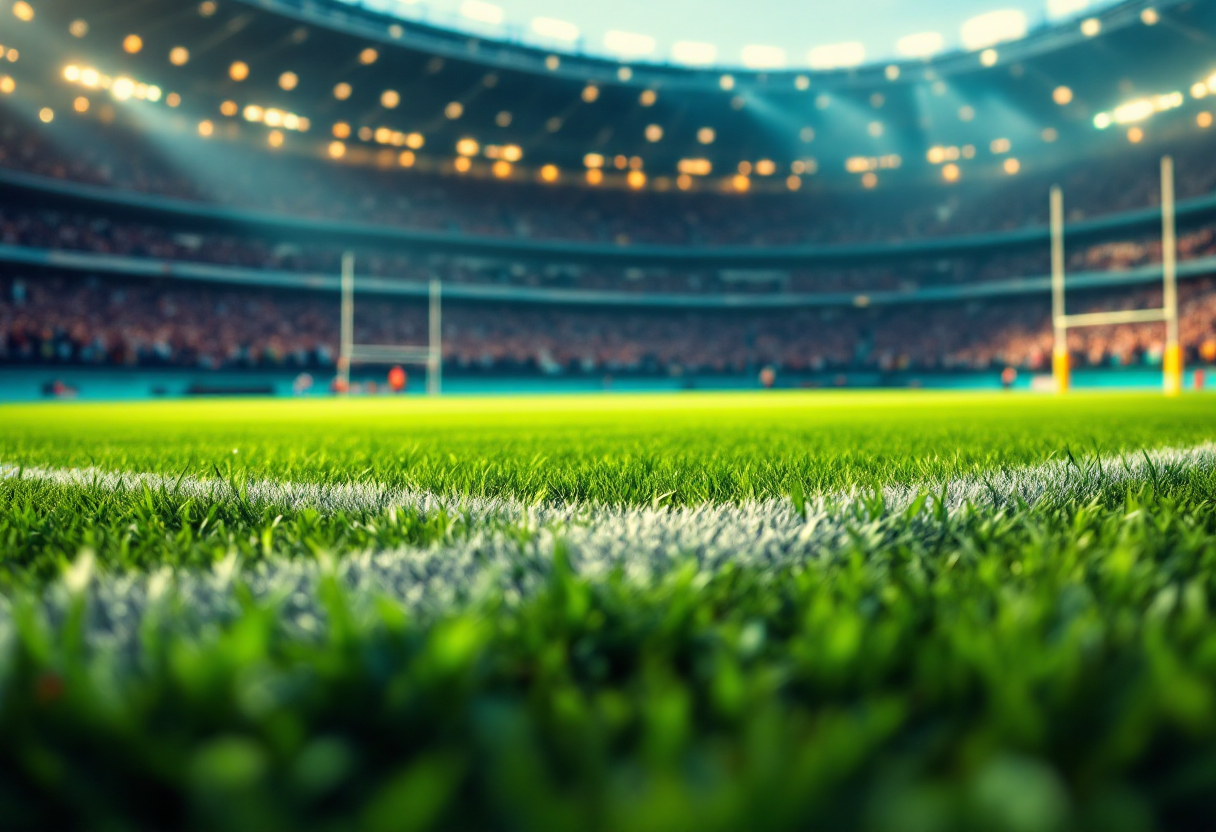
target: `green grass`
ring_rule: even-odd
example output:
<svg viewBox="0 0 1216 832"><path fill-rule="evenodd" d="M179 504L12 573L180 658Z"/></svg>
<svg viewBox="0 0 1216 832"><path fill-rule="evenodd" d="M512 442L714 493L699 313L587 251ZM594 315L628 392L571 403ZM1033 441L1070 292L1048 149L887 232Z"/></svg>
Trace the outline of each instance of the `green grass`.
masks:
<svg viewBox="0 0 1216 832"><path fill-rule="evenodd" d="M875 832L1211 829L1216 822L1216 470L1160 466L1118 483L1092 460L1216 440L1216 399L1110 395L1056 398L923 394L780 394L476 400L34 406L0 409L0 465L76 467L228 479L233 496L206 500L170 487L115 489L0 477L0 828L180 829L557 830L863 829ZM244 481L373 482L446 494L643 507L728 503L811 495L900 483L925 483L1061 459L1098 481L1090 496L998 509L983 505L947 511L929 499L894 512L871 498L841 510L847 531L805 557L712 568L690 557L644 581L618 570L590 575L532 524L453 511L293 509L241 499ZM423 616L395 593L351 587L326 566L308 587L311 625L301 629L296 587L258 570L412 546L487 553L495 540L519 547L521 568L545 557L528 592L503 582ZM199 614L214 598L187 589L189 576L228 569L237 564L219 613ZM132 604L124 582L169 566L181 577L154 599Z"/></svg>
<svg viewBox="0 0 1216 832"><path fill-rule="evenodd" d="M1212 439L1216 402L1203 396L1171 401L1148 395L1087 395L1062 401L1047 397L900 392L884 393L661 395L415 400L36 406L5 408L0 461L30 465L98 466L104 469L212 475L216 469L249 477L318 482L369 480L447 493L510 495L526 500L590 501L639 506L657 498L685 504L785 496L796 480L810 494L859 484L922 481L1005 465L1037 462L1070 449L1079 456Z"/></svg>

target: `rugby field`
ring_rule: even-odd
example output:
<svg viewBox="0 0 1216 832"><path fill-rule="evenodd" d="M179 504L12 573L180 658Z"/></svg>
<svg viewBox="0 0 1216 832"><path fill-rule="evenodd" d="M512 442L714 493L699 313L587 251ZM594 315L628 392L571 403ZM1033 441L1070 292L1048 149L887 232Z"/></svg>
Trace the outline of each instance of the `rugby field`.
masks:
<svg viewBox="0 0 1216 832"><path fill-rule="evenodd" d="M1055 397L906 393L822 393L14 406L0 408L0 828L490 830L865 829L877 832L1204 829L1216 823L1216 398L1108 394Z"/></svg>

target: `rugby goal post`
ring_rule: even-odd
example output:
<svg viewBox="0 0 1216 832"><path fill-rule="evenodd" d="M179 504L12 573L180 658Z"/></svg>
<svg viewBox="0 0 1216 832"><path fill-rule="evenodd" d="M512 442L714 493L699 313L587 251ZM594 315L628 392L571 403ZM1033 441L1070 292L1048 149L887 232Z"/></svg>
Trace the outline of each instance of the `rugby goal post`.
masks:
<svg viewBox="0 0 1216 832"><path fill-rule="evenodd" d="M1077 314L1070 315L1065 312L1065 276L1063 195L1059 186L1052 186L1050 193L1050 216L1054 343L1053 348L1053 373L1057 394L1067 393L1070 387L1070 357L1067 344L1068 329L1079 327L1152 322L1164 322L1166 326L1166 346L1162 357L1163 391L1167 396L1177 396L1182 390L1183 365L1179 331L1177 290L1174 167L1172 157L1167 155L1161 158L1161 179L1163 300L1161 308Z"/></svg>
<svg viewBox="0 0 1216 832"><path fill-rule="evenodd" d="M342 258L341 278L340 341L338 366L341 390L345 396L350 388L350 372L353 364L393 364L424 365L427 371L426 394L437 397L441 391L442 377L442 282L433 278L429 284L429 337L427 346L368 344L355 344L354 339L355 258L353 252L345 252Z"/></svg>

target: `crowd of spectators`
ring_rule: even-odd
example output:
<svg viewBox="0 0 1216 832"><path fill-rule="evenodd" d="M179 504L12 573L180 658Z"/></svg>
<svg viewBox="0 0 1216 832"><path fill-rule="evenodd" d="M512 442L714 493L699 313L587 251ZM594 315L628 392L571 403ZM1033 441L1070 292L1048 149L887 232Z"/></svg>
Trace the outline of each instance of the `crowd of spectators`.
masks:
<svg viewBox="0 0 1216 832"><path fill-rule="evenodd" d="M673 374L737 373L764 365L795 372L859 369L933 371L1003 367L1048 368L1051 354L1050 307L1046 297L1013 297L963 303L754 311L631 310L564 306L447 304L444 319L444 361L453 370L489 373L628 373ZM338 341L338 303L328 294L183 285L172 281L107 280L64 276L0 277L0 365L47 364L194 368L333 369ZM1154 365L1160 363L1165 329L1160 323L1081 329L1070 332L1069 345L1079 366ZM366 343L422 344L427 339L426 307L414 301L383 298L357 308L356 340ZM1181 284L1181 335L1190 361L1216 361L1216 278L1199 278ZM1122 289L1070 297L1070 312L1159 306L1160 289Z"/></svg>
<svg viewBox="0 0 1216 832"><path fill-rule="evenodd" d="M862 292L908 290L932 286L972 284L1046 274L1049 269L1048 252L1042 249L1001 250L949 257L917 258L849 266L827 264L795 269L725 269L619 268L570 264L543 265L435 255L419 256L384 248L360 246L356 250L358 272L363 275L417 281L438 277L446 282L640 293L769 293ZM317 242L274 242L251 234L185 232L134 221L122 221L76 211L31 208L0 202L0 243L43 249L76 251L247 268L335 275L340 270L341 250L337 245ZM1150 233L1069 249L1068 271L1120 271L1161 260L1160 239ZM1216 254L1216 225L1184 229L1178 236L1179 258L1185 260Z"/></svg>
<svg viewBox="0 0 1216 832"><path fill-rule="evenodd" d="M1070 221L1156 204L1158 183L1155 150L1128 147L1112 158L1097 158L1069 170L931 186L907 170L910 187L884 187L872 192L819 183L811 176L796 194L658 193L507 182L352 165L227 143L220 145L189 136L162 142L120 123L79 122L33 126L0 109L0 167L61 179L165 196L322 219L349 220L400 227L531 239L692 245L830 243L890 241L1003 230L1046 223L1047 187L1060 177L1065 188ZM1205 142L1176 149L1179 198L1209 193L1216 184L1216 163Z"/></svg>

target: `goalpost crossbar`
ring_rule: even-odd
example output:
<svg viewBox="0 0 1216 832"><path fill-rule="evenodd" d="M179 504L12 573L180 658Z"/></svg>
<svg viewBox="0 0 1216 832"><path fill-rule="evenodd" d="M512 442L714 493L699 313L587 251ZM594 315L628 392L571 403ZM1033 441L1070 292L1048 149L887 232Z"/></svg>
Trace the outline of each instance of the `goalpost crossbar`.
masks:
<svg viewBox="0 0 1216 832"><path fill-rule="evenodd" d="M338 367L342 391L348 391L350 384L350 370L353 364L400 364L423 365L427 368L427 394L434 396L439 395L441 388L442 358L442 289L440 281L431 279L429 289L428 332L428 344L424 346L381 344L355 344L354 339L354 299L355 281L353 252L346 252L342 257L340 342Z"/></svg>
<svg viewBox="0 0 1216 832"><path fill-rule="evenodd" d="M1177 395L1182 389L1182 353L1179 338L1177 289L1174 171L1173 158L1167 155L1161 161L1162 249L1163 302L1161 308L1074 314L1065 314L1065 295L1064 217L1062 190L1054 185L1050 193L1050 219L1054 347L1053 352L1053 373L1057 393L1066 393L1070 386L1070 358L1067 342L1067 332L1071 328L1123 324L1164 322L1166 326L1166 343L1162 362L1164 391L1166 395Z"/></svg>

